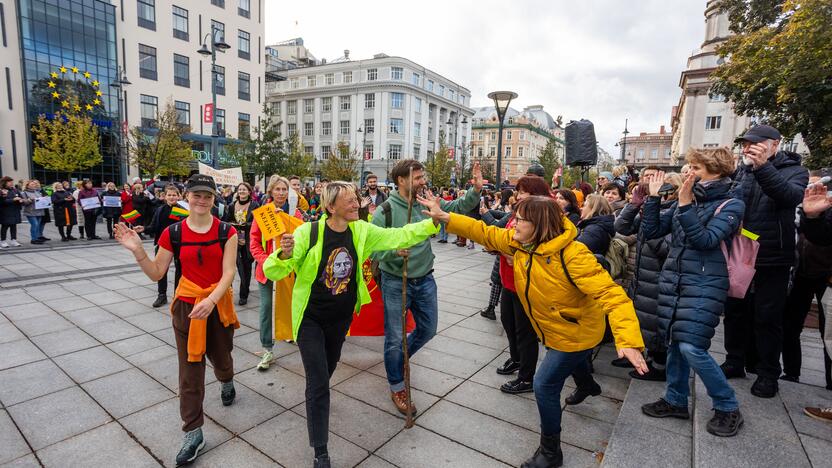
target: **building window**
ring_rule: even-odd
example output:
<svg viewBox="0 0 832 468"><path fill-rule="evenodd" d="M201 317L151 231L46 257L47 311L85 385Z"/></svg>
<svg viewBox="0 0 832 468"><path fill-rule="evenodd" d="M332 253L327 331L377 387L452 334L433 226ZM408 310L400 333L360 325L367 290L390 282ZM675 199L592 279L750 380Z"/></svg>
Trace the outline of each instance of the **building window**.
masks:
<svg viewBox="0 0 832 468"><path fill-rule="evenodd" d="M238 72L238 99L249 101L250 99L250 74L243 72Z"/></svg>
<svg viewBox="0 0 832 468"><path fill-rule="evenodd" d="M213 74L215 91L217 95L225 95L225 69L223 66L215 65Z"/></svg>
<svg viewBox="0 0 832 468"><path fill-rule="evenodd" d="M291 89L298 89L299 87L299 82L298 78L291 78L290 81L290 85Z"/></svg>
<svg viewBox="0 0 832 468"><path fill-rule="evenodd" d="M250 114L244 113L238 113L238 138L250 138Z"/></svg>
<svg viewBox="0 0 832 468"><path fill-rule="evenodd" d="M294 136L297 132L297 125L293 123L289 123L288 125L287 123L287 136L292 137L290 136Z"/></svg>
<svg viewBox="0 0 832 468"><path fill-rule="evenodd" d="M321 153L320 158L323 159L328 159L331 152L331 146L329 145L322 145L321 148Z"/></svg>
<svg viewBox="0 0 832 468"><path fill-rule="evenodd" d="M519 134L519 138L522 142L523 141L526 139L526 131L524 130L520 130Z"/></svg>
<svg viewBox="0 0 832 468"><path fill-rule="evenodd" d="M307 87L316 87L317 85L317 76L315 75L309 75L311 76L307 76Z"/></svg>
<svg viewBox="0 0 832 468"><path fill-rule="evenodd" d="M314 112L314 99L304 99L304 113L306 114L310 114Z"/></svg>
<svg viewBox="0 0 832 468"><path fill-rule="evenodd" d="M497 132L495 131L491 131L490 134L490 140L492 141L496 141L497 139Z"/></svg>
<svg viewBox="0 0 832 468"><path fill-rule="evenodd" d="M416 113L420 113L422 108L422 102L421 98L415 97L414 100L414 110Z"/></svg>
<svg viewBox="0 0 832 468"><path fill-rule="evenodd" d="M506 140L509 141L512 139L512 132L511 130L507 130L506 133Z"/></svg>
<svg viewBox="0 0 832 468"><path fill-rule="evenodd" d="M189 41L188 13L188 10L179 7L173 4L172 9L173 37Z"/></svg>
<svg viewBox="0 0 832 468"><path fill-rule="evenodd" d="M190 126L190 104L186 102L179 101L175 101L176 120L178 124L183 125Z"/></svg>
<svg viewBox="0 0 832 468"><path fill-rule="evenodd" d="M340 123L340 135L349 135L350 131L350 121L348 120L341 120Z"/></svg>
<svg viewBox="0 0 832 468"><path fill-rule="evenodd" d="M504 157L507 158L511 158L512 156L512 147L510 146L506 146L504 149Z"/></svg>
<svg viewBox="0 0 832 468"><path fill-rule="evenodd" d="M377 80L377 78L378 72L376 68L372 68L367 70L367 80L369 81L373 81Z"/></svg>
<svg viewBox="0 0 832 468"><path fill-rule="evenodd" d="M294 101L287 101L287 115L296 115L297 113L297 101L292 100Z"/></svg>
<svg viewBox="0 0 832 468"><path fill-rule="evenodd" d="M174 84L178 86L188 87L190 86L189 79L189 56L174 54L173 58L174 66Z"/></svg>
<svg viewBox="0 0 832 468"><path fill-rule="evenodd" d="M390 144L388 147L388 158L390 159L397 160L401 158L402 152L402 145L398 144Z"/></svg>
<svg viewBox="0 0 832 468"><path fill-rule="evenodd" d="M140 44L139 45L139 68L141 77L153 80L157 80L157 65L156 48Z"/></svg>
<svg viewBox="0 0 832 468"><path fill-rule="evenodd" d="M375 107L375 94L373 93L367 93L369 94L365 94L365 109L374 109Z"/></svg>
<svg viewBox="0 0 832 468"><path fill-rule="evenodd" d="M658 159L658 149L652 149L651 152L651 159Z"/></svg>
<svg viewBox="0 0 832 468"><path fill-rule="evenodd" d="M332 98L330 97L323 97L321 103L322 101L322 112L331 112L332 108Z"/></svg>
<svg viewBox="0 0 832 468"><path fill-rule="evenodd" d="M519 158L523 158L524 156L524 149L526 149L522 146L521 146L519 147L518 148L518 156Z"/></svg>
<svg viewBox="0 0 832 468"><path fill-rule="evenodd" d="M238 57L248 60L250 59L250 34L247 32L242 30L238 30Z"/></svg>
<svg viewBox="0 0 832 468"><path fill-rule="evenodd" d="M307 137L313 137L314 135L314 123L312 122L305 122L304 125L304 136Z"/></svg>
<svg viewBox="0 0 832 468"><path fill-rule="evenodd" d="M238 7L238 15L246 18L250 18L250 0L239 0Z"/></svg>
<svg viewBox="0 0 832 468"><path fill-rule="evenodd" d="M339 100L340 102L340 110L344 111L348 111L351 110L351 97L349 96L340 96Z"/></svg>
<svg viewBox="0 0 832 468"><path fill-rule="evenodd" d="M444 97L445 93L445 87L444 85L440 85L438 91L438 95L442 97Z"/></svg>
<svg viewBox="0 0 832 468"><path fill-rule="evenodd" d="M495 157L496 155L496 146L490 146L489 149L489 156L491 157Z"/></svg>
<svg viewBox="0 0 832 468"><path fill-rule="evenodd" d="M396 109L400 109L403 108L404 97L404 93L391 93L391 104L392 108Z"/></svg>
<svg viewBox="0 0 832 468"><path fill-rule="evenodd" d="M666 149L664 153L664 159L670 159L671 155L671 149Z"/></svg>
<svg viewBox="0 0 832 468"><path fill-rule="evenodd" d="M453 90L449 90L449 99L453 101L455 98L455 91Z"/></svg>
<svg viewBox="0 0 832 468"><path fill-rule="evenodd" d="M155 96L144 95L140 95L141 119L141 127L157 127L158 102L158 98Z"/></svg>
<svg viewBox="0 0 832 468"><path fill-rule="evenodd" d="M723 95L717 94L709 94L709 101L712 102L721 102L725 101L725 99Z"/></svg>
<svg viewBox="0 0 832 468"><path fill-rule="evenodd" d="M434 88L434 83L432 80L428 80L427 85L427 91L432 92Z"/></svg>
<svg viewBox="0 0 832 468"><path fill-rule="evenodd" d="M279 117L281 116L281 103L279 102L273 102L272 105L271 109L274 116Z"/></svg>
<svg viewBox="0 0 832 468"><path fill-rule="evenodd" d="M391 118L389 128L389 133L398 134L403 134L403 119Z"/></svg>
<svg viewBox="0 0 832 468"><path fill-rule="evenodd" d="M352 83L352 81L353 75L351 71L346 71L348 72L343 72L342 81L344 83Z"/></svg>
<svg viewBox="0 0 832 468"><path fill-rule="evenodd" d="M308 146L304 146L304 154L307 156L314 156L314 146L310 145L306 145Z"/></svg>
<svg viewBox="0 0 832 468"><path fill-rule="evenodd" d="M391 78L394 80L402 80L403 78L403 68L399 67L392 67L391 70Z"/></svg>
<svg viewBox="0 0 832 468"><path fill-rule="evenodd" d="M373 134L374 132L374 119L364 119L364 128L366 133L369 134Z"/></svg>
<svg viewBox="0 0 832 468"><path fill-rule="evenodd" d="M484 156L484 148L480 146L480 147L477 148L477 155L480 159L481 158Z"/></svg>
<svg viewBox="0 0 832 468"><path fill-rule="evenodd" d="M137 0L137 8L138 26L156 31L155 16L155 0Z"/></svg>
<svg viewBox="0 0 832 468"><path fill-rule="evenodd" d="M417 138L421 136L421 123L417 122L415 122L414 125L414 137L418 137Z"/></svg>
<svg viewBox="0 0 832 468"><path fill-rule="evenodd" d="M325 81L326 85L334 85L334 74L330 73L325 75Z"/></svg>
<svg viewBox="0 0 832 468"><path fill-rule="evenodd" d="M215 42L225 42L225 24L214 20L211 20L211 28L212 36Z"/></svg>
<svg viewBox="0 0 832 468"><path fill-rule="evenodd" d="M645 153L644 149L639 149L637 152L637 159L641 160L644 159Z"/></svg>
<svg viewBox="0 0 832 468"><path fill-rule="evenodd" d="M321 123L321 135L324 136L330 136L331 134L331 121L325 121Z"/></svg>
<svg viewBox="0 0 832 468"><path fill-rule="evenodd" d="M420 145L416 144L413 147L413 153L412 157L417 160L418 160L420 156L420 152L421 148Z"/></svg>
<svg viewBox="0 0 832 468"><path fill-rule="evenodd" d="M365 159L370 160L374 158L374 145L372 144L367 144L364 149Z"/></svg>
<svg viewBox="0 0 832 468"><path fill-rule="evenodd" d="M418 86L419 86L420 82L420 75L417 73L413 73L412 75L411 82L413 85Z"/></svg>
<svg viewBox="0 0 832 468"><path fill-rule="evenodd" d="M217 6L221 8L224 8L225 6L225 0L211 0L211 4Z"/></svg>
<svg viewBox="0 0 832 468"><path fill-rule="evenodd" d="M217 128L217 132L219 136L225 136L225 110L217 108L215 111L215 119Z"/></svg>
<svg viewBox="0 0 832 468"><path fill-rule="evenodd" d="M716 130L720 129L721 125L721 116L707 116L706 119L705 130Z"/></svg>

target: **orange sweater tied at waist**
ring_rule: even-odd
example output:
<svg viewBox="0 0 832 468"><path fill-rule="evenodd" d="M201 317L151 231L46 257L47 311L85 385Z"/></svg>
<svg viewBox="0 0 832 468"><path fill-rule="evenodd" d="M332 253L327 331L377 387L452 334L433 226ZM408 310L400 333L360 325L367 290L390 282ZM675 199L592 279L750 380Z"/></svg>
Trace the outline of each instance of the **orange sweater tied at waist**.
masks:
<svg viewBox="0 0 832 468"><path fill-rule="evenodd" d="M188 362L201 362L206 351L207 327L207 318L205 319L190 319L187 348ZM207 288L202 288L182 275L176 290L174 301L180 297L194 298L194 307L217 288L217 283L211 285ZM232 326L236 330L240 325L233 304L233 296L232 289L228 288L216 305L220 320L224 327Z"/></svg>

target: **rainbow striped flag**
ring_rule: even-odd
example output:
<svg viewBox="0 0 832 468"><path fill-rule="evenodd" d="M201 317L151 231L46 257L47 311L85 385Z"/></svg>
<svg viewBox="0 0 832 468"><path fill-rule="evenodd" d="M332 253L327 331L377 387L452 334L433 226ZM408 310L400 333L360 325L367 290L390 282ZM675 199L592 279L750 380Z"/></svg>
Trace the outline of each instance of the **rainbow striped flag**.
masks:
<svg viewBox="0 0 832 468"><path fill-rule="evenodd" d="M189 214L189 210L183 208L177 205L174 205L171 209L170 217L174 217L183 218L188 216Z"/></svg>
<svg viewBox="0 0 832 468"><path fill-rule="evenodd" d="M126 221L131 222L141 216L139 212L135 209L131 211L131 212L123 214L122 216Z"/></svg>

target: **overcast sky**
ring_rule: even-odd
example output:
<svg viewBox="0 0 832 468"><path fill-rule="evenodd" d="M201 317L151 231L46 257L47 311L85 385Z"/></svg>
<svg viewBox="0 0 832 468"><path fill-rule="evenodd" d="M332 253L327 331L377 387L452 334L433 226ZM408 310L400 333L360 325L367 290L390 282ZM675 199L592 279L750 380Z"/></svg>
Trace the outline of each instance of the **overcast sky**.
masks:
<svg viewBox="0 0 832 468"><path fill-rule="evenodd" d="M494 105L486 98L489 91L507 89L520 94L511 106L519 110L528 105L540 104L555 118L562 114L565 122L585 118L593 121L601 146L613 155L627 117L630 132L657 131L660 125L669 125L671 107L677 103L680 93L678 82L688 56L704 39L704 11L706 0L516 0L511 2L491 0L427 0L404 2L372 0L351 1L296 1L266 0L266 44L301 36L316 58L336 59L348 48L352 59L366 59L379 52L405 57L453 80L472 91L472 107Z"/></svg>

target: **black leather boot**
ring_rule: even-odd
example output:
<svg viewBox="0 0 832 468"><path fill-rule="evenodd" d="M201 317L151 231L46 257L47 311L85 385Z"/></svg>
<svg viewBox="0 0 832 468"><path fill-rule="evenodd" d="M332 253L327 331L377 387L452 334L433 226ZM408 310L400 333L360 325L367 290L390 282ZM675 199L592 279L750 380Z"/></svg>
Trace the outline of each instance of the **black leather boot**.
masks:
<svg viewBox="0 0 832 468"><path fill-rule="evenodd" d="M524 462L520 468L553 468L562 466L563 462L563 455L560 446L560 434L549 436L541 434L541 440L539 448L535 452L534 456Z"/></svg>

